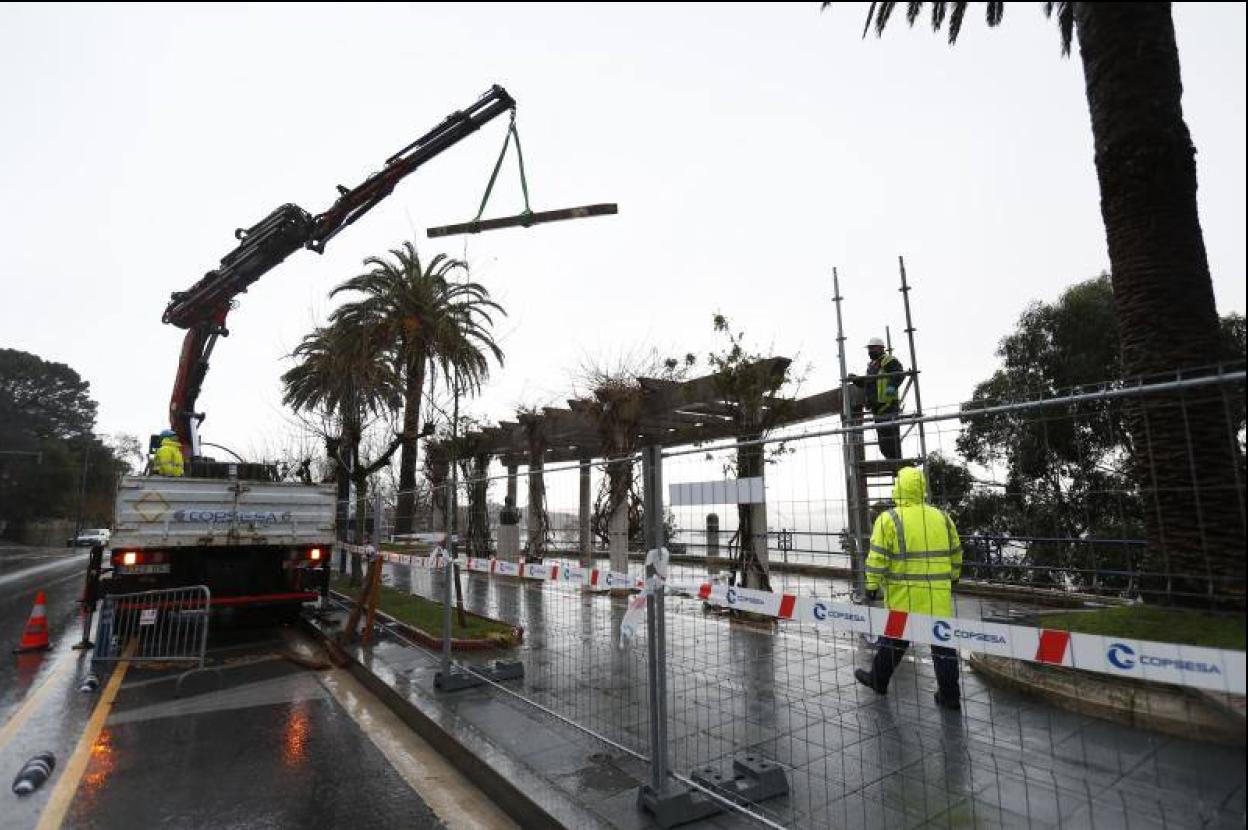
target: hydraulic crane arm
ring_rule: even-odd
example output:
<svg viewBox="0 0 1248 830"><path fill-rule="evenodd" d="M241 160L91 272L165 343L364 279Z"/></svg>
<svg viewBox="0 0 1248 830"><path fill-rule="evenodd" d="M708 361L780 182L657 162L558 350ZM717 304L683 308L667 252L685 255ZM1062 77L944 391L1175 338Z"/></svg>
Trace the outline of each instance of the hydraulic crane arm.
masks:
<svg viewBox="0 0 1248 830"><path fill-rule="evenodd" d="M502 87L494 86L469 108L451 114L433 129L386 160L384 167L354 188L339 187L339 197L329 209L315 217L295 204L283 205L251 227L234 232L240 244L222 259L219 268L209 272L186 291L173 293L162 320L186 330L169 410L170 424L189 455L199 456L195 427L199 418L194 409L217 337L228 334L226 318L237 295L302 247L321 253L329 241L387 197L401 180L505 111L514 110L515 101Z"/></svg>

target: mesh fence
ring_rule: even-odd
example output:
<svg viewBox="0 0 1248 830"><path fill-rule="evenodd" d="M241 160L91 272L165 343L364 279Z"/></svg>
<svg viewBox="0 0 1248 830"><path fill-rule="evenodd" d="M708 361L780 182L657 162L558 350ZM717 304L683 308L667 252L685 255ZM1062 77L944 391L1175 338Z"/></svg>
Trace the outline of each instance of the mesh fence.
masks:
<svg viewBox="0 0 1248 830"><path fill-rule="evenodd" d="M688 787L726 812L713 821L791 827L1215 827L1244 825L1244 374L1226 372L1141 385L1111 384L1023 402L981 401L902 422L904 459L881 459L872 423L782 433L730 445L684 448L611 462L532 466L514 476L479 466L460 479L452 515L464 606L523 628L524 679L507 692L662 771L658 795L670 800ZM871 529L894 502L894 472L912 464L924 469L929 503L946 511L956 526L964 560L947 609L865 598ZM412 511L419 527L392 546L384 578L393 586L440 601L449 569L425 557L446 535L449 476L435 476ZM900 655L899 641L909 642L883 695L855 676L879 667L878 652ZM723 777L749 780L762 762L783 771L784 791L726 787ZM958 710L937 705L937 666L956 666ZM669 554L663 580L654 578L658 539ZM397 522L396 502L380 509L382 533Z"/></svg>

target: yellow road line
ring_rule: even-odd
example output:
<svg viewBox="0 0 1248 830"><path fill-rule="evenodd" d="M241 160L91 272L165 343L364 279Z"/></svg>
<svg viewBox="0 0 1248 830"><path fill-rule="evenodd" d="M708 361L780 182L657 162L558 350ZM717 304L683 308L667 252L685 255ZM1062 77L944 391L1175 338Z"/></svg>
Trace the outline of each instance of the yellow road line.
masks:
<svg viewBox="0 0 1248 830"><path fill-rule="evenodd" d="M115 668L89 721L45 806L35 830L57 830L62 824L90 760L92 749L107 719L129 666L129 658L135 650L136 643L132 641Z"/></svg>
<svg viewBox="0 0 1248 830"><path fill-rule="evenodd" d="M38 709L42 702L52 690L54 683L72 664L72 652L61 652L53 669L32 695L27 697L20 707L0 729L0 750L17 732L34 711Z"/></svg>

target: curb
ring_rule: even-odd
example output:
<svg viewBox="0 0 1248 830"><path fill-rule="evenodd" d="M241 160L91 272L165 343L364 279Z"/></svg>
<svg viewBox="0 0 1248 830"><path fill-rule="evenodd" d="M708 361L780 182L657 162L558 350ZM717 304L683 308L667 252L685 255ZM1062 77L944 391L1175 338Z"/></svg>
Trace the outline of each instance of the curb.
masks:
<svg viewBox="0 0 1248 830"><path fill-rule="evenodd" d="M475 728L441 705L432 693L412 684L406 698L367 668L360 658L362 649L354 647L343 648L313 622L302 617L301 626L333 655L340 657L346 669L402 721L427 742L523 828L600 828L607 829L609 825L543 780L529 768L512 757Z"/></svg>
<svg viewBox="0 0 1248 830"><path fill-rule="evenodd" d="M1190 740L1204 741L1229 746L1245 746L1245 718L1216 695L1202 691L1131 679L1107 677L1098 673L1058 666L1039 665L992 655L972 654L967 662L989 682L1048 702L1057 707L1132 727Z"/></svg>

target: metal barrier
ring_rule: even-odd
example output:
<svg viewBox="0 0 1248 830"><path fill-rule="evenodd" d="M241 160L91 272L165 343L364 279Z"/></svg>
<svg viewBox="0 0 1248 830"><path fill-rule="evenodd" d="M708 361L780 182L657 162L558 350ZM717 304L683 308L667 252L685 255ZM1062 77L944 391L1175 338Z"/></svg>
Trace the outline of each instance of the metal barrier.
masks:
<svg viewBox="0 0 1248 830"><path fill-rule="evenodd" d="M943 411L925 416L928 454L906 460L925 469L931 501L954 516L964 549L962 573L1010 590L953 592L948 615L865 606L856 582L867 546L853 531L854 491L846 479L843 449L874 427L853 425L664 451L649 445L629 457L550 465L469 479L467 497L488 506L490 486L507 490L508 512L521 515L518 539L494 558L469 535L458 569L420 547L382 553L383 578L394 588L524 627L524 645L514 654L524 673L504 681L470 654L454 664L454 676L481 681L496 694L594 739L628 764L640 804L665 828L723 810L721 821L775 827L1243 827L1245 753L1229 739L1243 717L1245 677L1242 645L1191 642L1188 635L1151 622L1154 614L1218 631L1242 624L1242 542L1218 544L1211 505L1231 505L1220 521L1243 524L1243 477L1157 487L1131 461L1159 454L1145 429L1134 434L1117 415L1138 409L1179 418L1203 407L1227 408L1234 428L1217 436L1191 436L1243 457L1242 373L1132 388L1122 383L1058 398ZM888 639L910 643L883 695L859 679ZM441 526L464 527L472 512L457 510L458 484L450 477L428 492ZM937 662L958 655L959 712L935 700ZM1159 503L1182 496L1196 505L1197 534L1181 537ZM755 476L737 476L745 452L761 450L770 462ZM1068 631L1083 611L1095 612L1106 628ZM890 505L881 482L864 502L869 515ZM554 780L562 774L535 755L533 770ZM1166 543L1147 539L1152 521ZM529 503L515 499L527 477ZM450 576L462 576L462 601Z"/></svg>
<svg viewBox="0 0 1248 830"><path fill-rule="evenodd" d="M211 597L209 588L203 585L105 596L101 604L93 661L114 662L125 659L135 662L189 663L195 666L178 677L178 689L189 674L204 669L209 627Z"/></svg>

